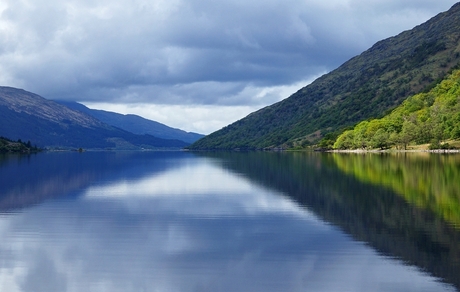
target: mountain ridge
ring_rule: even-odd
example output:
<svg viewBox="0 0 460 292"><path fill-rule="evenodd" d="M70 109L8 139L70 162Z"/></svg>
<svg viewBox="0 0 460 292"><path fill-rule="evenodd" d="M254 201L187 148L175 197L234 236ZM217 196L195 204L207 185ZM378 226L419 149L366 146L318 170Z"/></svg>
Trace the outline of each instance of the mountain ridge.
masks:
<svg viewBox="0 0 460 292"><path fill-rule="evenodd" d="M96 119L71 110L63 105L57 104L38 95L24 90L6 86L0 86L0 105L18 113L23 113L40 118L48 119L58 123L66 120L74 122L77 122L86 127L100 126L102 127L106 126L103 123Z"/></svg>
<svg viewBox="0 0 460 292"><path fill-rule="evenodd" d="M80 148L103 149L168 149L180 149L190 144L183 141L157 138L151 135L138 135L106 124L91 116L81 112L73 110L65 106L44 98L36 94L20 89L5 86L0 88L0 115L2 119L0 126L0 136L15 140L31 141L32 144L46 148Z"/></svg>
<svg viewBox="0 0 460 292"><path fill-rule="evenodd" d="M303 146L316 142L327 133L338 132L363 120L382 116L411 95L430 89L460 62L460 4L456 3L450 10L437 15L426 22L392 37L380 41L359 55L352 58L334 70L322 76L282 101L263 108L197 141L187 148L194 150L207 149L258 149L289 148Z"/></svg>
<svg viewBox="0 0 460 292"><path fill-rule="evenodd" d="M102 110L91 109L80 103L71 101L55 100L57 102L71 109L85 113L105 123L136 134L147 134L164 139L174 139L181 140L188 143L192 143L205 136L204 135L192 132L187 132L180 129L173 128L158 122L144 118L140 116L132 114L123 114Z"/></svg>

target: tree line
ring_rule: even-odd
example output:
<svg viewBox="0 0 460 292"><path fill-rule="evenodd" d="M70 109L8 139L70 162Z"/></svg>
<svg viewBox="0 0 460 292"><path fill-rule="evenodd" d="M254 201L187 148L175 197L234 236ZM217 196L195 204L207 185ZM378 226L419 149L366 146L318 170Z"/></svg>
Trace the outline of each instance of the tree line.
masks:
<svg viewBox="0 0 460 292"><path fill-rule="evenodd" d="M0 153L21 153L40 152L38 151L42 150L35 145L33 147L31 141L23 142L20 138L16 141L3 137L0 137Z"/></svg>
<svg viewBox="0 0 460 292"><path fill-rule="evenodd" d="M430 144L430 149L442 149L451 148L453 147L444 141L460 139L460 70L452 71L454 72L429 91L412 96L407 99L399 106L386 116L382 118L363 121L359 123L352 129L344 131L335 141L333 145L333 149L386 149L394 147L400 149L405 149L412 144Z"/></svg>

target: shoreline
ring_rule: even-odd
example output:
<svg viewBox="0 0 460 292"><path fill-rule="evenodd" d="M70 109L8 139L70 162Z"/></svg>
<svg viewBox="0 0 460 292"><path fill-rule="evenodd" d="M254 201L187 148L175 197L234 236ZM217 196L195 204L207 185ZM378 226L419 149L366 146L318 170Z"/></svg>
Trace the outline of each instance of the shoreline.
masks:
<svg viewBox="0 0 460 292"><path fill-rule="evenodd" d="M424 149L418 149L398 150L394 149L380 150L374 150L355 149L351 150L327 150L323 152L334 153L357 153L361 154L368 153L430 153L453 154L460 153L460 149L436 149L432 150Z"/></svg>

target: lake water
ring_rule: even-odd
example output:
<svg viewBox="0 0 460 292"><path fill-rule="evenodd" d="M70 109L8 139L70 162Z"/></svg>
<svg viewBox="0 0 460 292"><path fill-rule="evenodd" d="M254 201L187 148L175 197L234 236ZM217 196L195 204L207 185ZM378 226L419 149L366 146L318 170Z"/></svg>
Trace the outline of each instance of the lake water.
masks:
<svg viewBox="0 0 460 292"><path fill-rule="evenodd" d="M93 152L62 152L20 156L0 156L0 291L7 291L265 291L457 291L460 287L460 155L406 155L287 153Z"/></svg>

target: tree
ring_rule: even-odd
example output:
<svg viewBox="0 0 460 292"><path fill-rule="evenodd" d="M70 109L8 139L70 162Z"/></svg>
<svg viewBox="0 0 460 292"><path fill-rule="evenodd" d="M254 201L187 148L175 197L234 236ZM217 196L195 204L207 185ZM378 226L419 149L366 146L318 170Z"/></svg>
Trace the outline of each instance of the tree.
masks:
<svg viewBox="0 0 460 292"><path fill-rule="evenodd" d="M369 122L365 121L363 121L356 126L354 130L353 129L354 133L353 144L354 148L360 148L365 149L368 145L367 136L368 126Z"/></svg>
<svg viewBox="0 0 460 292"><path fill-rule="evenodd" d="M407 148L408 144L414 140L416 136L417 131L417 127L414 122L409 119L408 119L403 122L403 124L402 129L400 134L399 135L399 140L403 146L405 151Z"/></svg>
<svg viewBox="0 0 460 292"><path fill-rule="evenodd" d="M354 131L352 130L347 130L349 131L345 131L342 135L339 136L337 140L334 144L333 148L336 149L352 149L354 145Z"/></svg>
<svg viewBox="0 0 460 292"><path fill-rule="evenodd" d="M383 149L388 148L389 142L389 135L383 128L379 128L373 136L371 140L371 144L372 148L376 148Z"/></svg>

